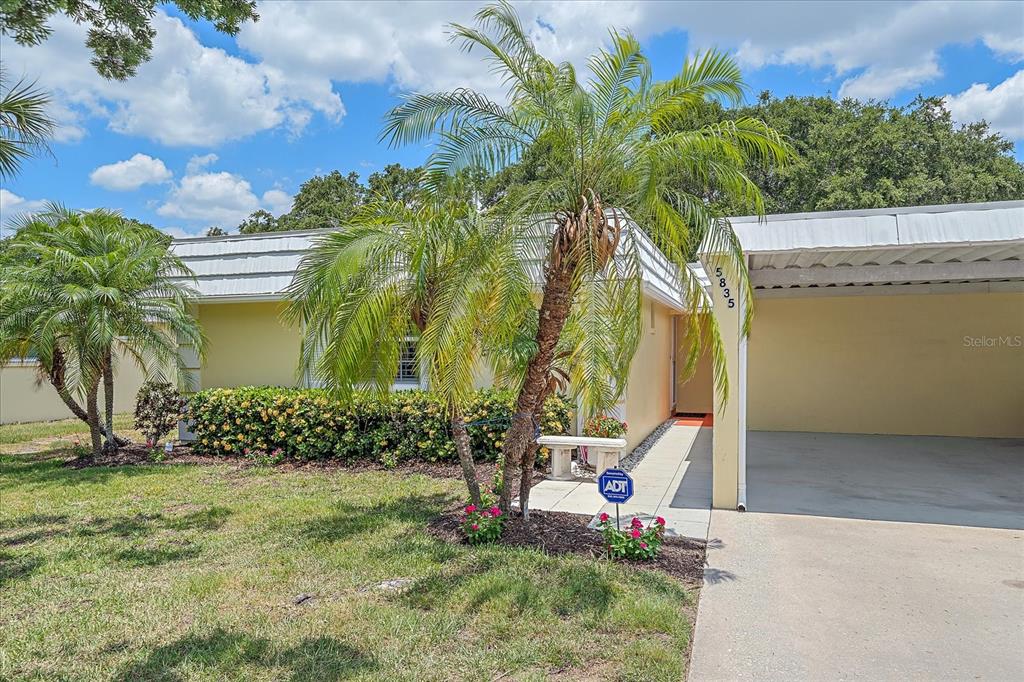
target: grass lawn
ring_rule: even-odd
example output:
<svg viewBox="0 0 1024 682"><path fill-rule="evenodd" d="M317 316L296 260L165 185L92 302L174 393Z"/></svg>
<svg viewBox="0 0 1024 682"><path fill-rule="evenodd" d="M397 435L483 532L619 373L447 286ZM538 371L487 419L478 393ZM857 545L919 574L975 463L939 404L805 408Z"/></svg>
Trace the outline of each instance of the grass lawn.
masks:
<svg viewBox="0 0 1024 682"><path fill-rule="evenodd" d="M87 426L77 418L53 421L7 424L0 426L0 453L5 453L25 451L41 446L44 440L47 447L67 446L72 444L74 436L78 436L83 444L89 446L89 431ZM129 413L114 414L114 433L126 435L131 438L140 438L140 433L133 431L133 416Z"/></svg>
<svg viewBox="0 0 1024 682"><path fill-rule="evenodd" d="M551 557L535 550L447 545L424 532L425 523L460 497L460 482L394 472L287 471L216 466L155 465L71 470L51 455L21 455L0 457L0 677L7 679L221 680L306 679L591 679L680 680L684 673L692 596L676 581L660 573L632 570L602 561L569 556ZM388 591L377 586L395 577L413 580L403 591ZM297 605L297 595L313 595Z"/></svg>

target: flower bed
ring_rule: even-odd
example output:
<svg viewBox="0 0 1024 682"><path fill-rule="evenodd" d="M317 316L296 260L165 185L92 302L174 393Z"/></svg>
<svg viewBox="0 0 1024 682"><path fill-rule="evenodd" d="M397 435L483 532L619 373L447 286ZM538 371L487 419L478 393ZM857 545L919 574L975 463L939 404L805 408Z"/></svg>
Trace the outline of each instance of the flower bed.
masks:
<svg viewBox="0 0 1024 682"><path fill-rule="evenodd" d="M199 454L243 454L280 451L285 457L304 460L330 459L378 461L390 466L409 460L436 462L457 460L444 405L436 396L424 391L401 391L382 397L362 393L345 402L332 398L326 391L312 389L289 389L270 387L245 387L232 389L211 389L197 393L190 398L187 411L196 439L192 447ZM510 391L486 390L475 394L465 412L475 457L480 461L494 461L500 451L505 430L510 422L514 398ZM542 428L544 433L565 433L570 425L570 403L560 396L552 396L545 405Z"/></svg>

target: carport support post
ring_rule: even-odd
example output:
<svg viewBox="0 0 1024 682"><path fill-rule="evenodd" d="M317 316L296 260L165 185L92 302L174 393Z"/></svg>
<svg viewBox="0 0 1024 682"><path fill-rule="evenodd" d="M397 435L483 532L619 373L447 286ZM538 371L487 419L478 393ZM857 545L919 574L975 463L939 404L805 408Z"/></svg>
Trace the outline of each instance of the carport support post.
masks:
<svg viewBox="0 0 1024 682"><path fill-rule="evenodd" d="M742 332L743 310L747 304L741 283L731 259L709 255L701 257L711 281L710 293L713 304L713 314L718 326L724 348L729 389L728 400L723 402L717 394L714 401L712 505L716 508L735 509L745 505L746 403L746 341Z"/></svg>

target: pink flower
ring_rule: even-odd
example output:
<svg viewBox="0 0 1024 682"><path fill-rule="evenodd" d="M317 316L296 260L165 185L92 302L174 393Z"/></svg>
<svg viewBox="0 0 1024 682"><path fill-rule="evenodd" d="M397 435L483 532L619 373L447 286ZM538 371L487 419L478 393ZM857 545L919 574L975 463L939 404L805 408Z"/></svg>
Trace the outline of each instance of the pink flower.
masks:
<svg viewBox="0 0 1024 682"><path fill-rule="evenodd" d="M631 525L635 528L639 528L643 526L642 522L638 517L634 517L631 522Z"/></svg>
<svg viewBox="0 0 1024 682"><path fill-rule="evenodd" d="M607 522L609 519L609 514L605 513L601 513L598 519L602 522Z"/></svg>
<svg viewBox="0 0 1024 682"><path fill-rule="evenodd" d="M640 530L636 528L634 528L631 533L631 536L635 539L639 538L642 534Z"/></svg>
<svg viewBox="0 0 1024 682"><path fill-rule="evenodd" d="M647 549L648 546L647 543L641 542L639 545L641 549Z"/></svg>
<svg viewBox="0 0 1024 682"><path fill-rule="evenodd" d="M666 522L664 518L659 516L655 519L656 524L657 524L661 526L665 526Z"/></svg>
<svg viewBox="0 0 1024 682"><path fill-rule="evenodd" d="M474 531L478 531L479 529L479 525L474 523L473 525L472 523L471 529Z"/></svg>
<svg viewBox="0 0 1024 682"><path fill-rule="evenodd" d="M467 514L475 512L477 509L476 505L470 504L465 507L465 511Z"/></svg>
<svg viewBox="0 0 1024 682"><path fill-rule="evenodd" d="M490 510L491 515L496 518L501 516L501 511L497 506L493 506Z"/></svg>

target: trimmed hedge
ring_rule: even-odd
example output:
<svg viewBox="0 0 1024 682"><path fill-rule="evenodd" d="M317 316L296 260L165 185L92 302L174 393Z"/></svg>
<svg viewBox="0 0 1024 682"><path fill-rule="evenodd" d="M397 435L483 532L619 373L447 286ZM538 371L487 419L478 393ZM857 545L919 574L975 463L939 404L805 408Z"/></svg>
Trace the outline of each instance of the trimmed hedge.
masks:
<svg viewBox="0 0 1024 682"><path fill-rule="evenodd" d="M291 389L272 387L243 387L232 389L210 389L192 395L186 411L197 437L192 447L198 453L212 455L250 454L280 450L284 456L302 460L339 459L343 460L370 459L391 466L406 460L443 461L458 460L443 404L434 394L423 391L401 391L382 397L360 393L344 403L317 389ZM485 390L475 393L465 415L476 461L494 461L499 454L504 433L510 422L515 396L509 391ZM570 426L570 402L559 396L553 396L546 402L542 429L545 434L565 434Z"/></svg>

